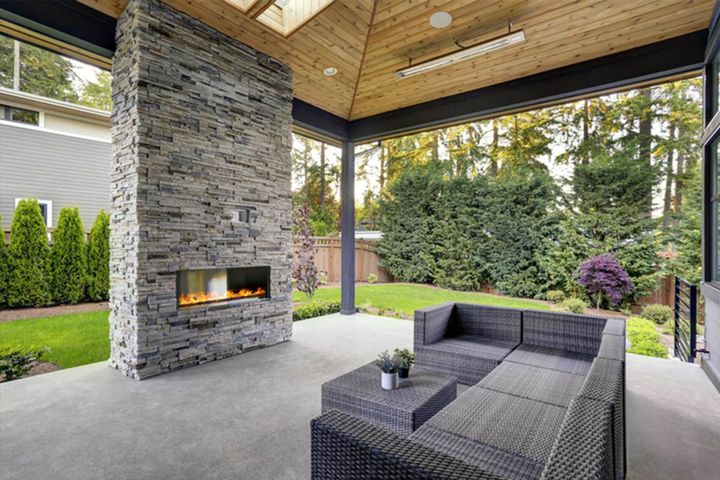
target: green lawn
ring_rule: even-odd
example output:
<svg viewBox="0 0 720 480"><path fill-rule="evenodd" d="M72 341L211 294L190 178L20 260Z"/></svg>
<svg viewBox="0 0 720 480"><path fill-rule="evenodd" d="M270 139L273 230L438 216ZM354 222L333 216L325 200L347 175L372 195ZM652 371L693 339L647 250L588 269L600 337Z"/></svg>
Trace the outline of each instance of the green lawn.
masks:
<svg viewBox="0 0 720 480"><path fill-rule="evenodd" d="M43 358L63 368L72 367L106 360L109 356L108 323L108 311L93 312L18 320L0 323L0 344L50 347L51 351ZM393 311L409 318L416 309L448 301L458 301L505 307L545 309L549 308L546 304L529 300L478 293L453 291L419 285L399 284L386 284L382 285L359 285L356 289L356 304L362 308L369 308L379 309L380 313ZM320 288L315 296L315 300L340 301L340 288L336 287ZM299 292L293 292L294 302L306 302L305 295Z"/></svg>
<svg viewBox="0 0 720 480"><path fill-rule="evenodd" d="M109 358L109 328L107 311L94 312L17 320L0 323L0 344L45 346L50 347L51 352L45 355L42 359L56 364L61 368L67 368L102 361Z"/></svg>
<svg viewBox="0 0 720 480"><path fill-rule="evenodd" d="M371 307L381 310L391 310L409 317L413 315L414 310L440 303L451 301L474 303L493 306L516 308L545 309L551 308L547 304L531 300L506 297L483 293L454 291L421 285L399 284L384 284L380 285L356 285L356 304L360 307ZM323 287L318 290L313 299L320 301L340 301L340 287ZM307 298L302 292L293 291L293 302L306 302Z"/></svg>

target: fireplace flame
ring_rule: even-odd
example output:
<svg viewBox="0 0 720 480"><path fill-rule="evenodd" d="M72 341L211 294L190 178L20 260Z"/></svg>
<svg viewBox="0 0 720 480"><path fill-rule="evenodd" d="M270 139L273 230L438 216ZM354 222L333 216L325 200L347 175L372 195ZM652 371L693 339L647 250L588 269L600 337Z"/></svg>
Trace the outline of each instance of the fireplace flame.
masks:
<svg viewBox="0 0 720 480"><path fill-rule="evenodd" d="M184 306L210 302L234 299L264 297L266 293L265 289L261 287L258 287L254 290L245 288L238 290L227 290L224 296L218 295L213 293L201 292L186 294L180 294L178 298L180 306Z"/></svg>

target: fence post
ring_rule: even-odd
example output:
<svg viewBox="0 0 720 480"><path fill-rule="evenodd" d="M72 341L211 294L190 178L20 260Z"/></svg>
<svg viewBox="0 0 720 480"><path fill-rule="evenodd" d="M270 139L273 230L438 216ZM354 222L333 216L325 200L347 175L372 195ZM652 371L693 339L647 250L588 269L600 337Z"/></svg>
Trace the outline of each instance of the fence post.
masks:
<svg viewBox="0 0 720 480"><path fill-rule="evenodd" d="M697 351L697 342L696 338L697 322L697 285L690 285L690 357L688 361L694 363Z"/></svg>

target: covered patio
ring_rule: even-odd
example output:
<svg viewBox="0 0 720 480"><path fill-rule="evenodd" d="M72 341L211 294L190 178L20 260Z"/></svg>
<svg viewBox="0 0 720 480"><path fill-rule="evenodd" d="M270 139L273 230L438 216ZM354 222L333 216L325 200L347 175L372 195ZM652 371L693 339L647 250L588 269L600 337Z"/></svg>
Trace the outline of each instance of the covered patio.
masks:
<svg viewBox="0 0 720 480"><path fill-rule="evenodd" d="M697 74L702 70L717 80L718 8L713 1L611 2L544 2L270 1L84 0L80 2L14 2L0 5L1 32L113 70L113 131L110 325L111 363L94 364L0 385L0 457L4 478L307 478L310 471L310 421L321 413L321 384L371 361L383 349L413 346L413 322L357 313L355 297L355 147L396 136ZM714 451L720 440L720 404L711 380L719 354L706 358L705 372L695 366L628 355L620 347L612 367L622 369L623 400L603 403L608 418L626 408L627 476L632 479L718 476L720 461ZM341 147L342 313L293 323L291 290L290 137L292 131ZM717 159L708 142L705 175L705 280L710 287L717 278L716 167L707 159ZM718 315L708 300L708 349L717 348ZM453 14L455 31L434 22L427 17L442 6ZM584 354L589 369L606 329L604 323ZM720 120L709 109L705 142L714 141ZM521 344L523 313L517 312L517 341L508 351ZM717 104L715 89L708 89L706 102ZM196 283L206 288L199 300L193 298ZM624 323L614 334L615 345L625 334ZM472 50L479 53L466 62L459 61ZM614 423L614 441L623 442Z"/></svg>
<svg viewBox="0 0 720 480"><path fill-rule="evenodd" d="M297 322L292 342L140 382L121 378L103 362L12 382L1 386L0 414L3 443L0 453L4 480L128 478L198 478L307 479L310 466L309 421L320 414L320 385L369 361L378 351L395 346L411 346L412 321L357 314L351 322L339 314ZM720 459L713 453L720 440L720 404L713 386L698 366L628 354L627 363L628 479L670 480L685 477L712 478L720 467Z"/></svg>

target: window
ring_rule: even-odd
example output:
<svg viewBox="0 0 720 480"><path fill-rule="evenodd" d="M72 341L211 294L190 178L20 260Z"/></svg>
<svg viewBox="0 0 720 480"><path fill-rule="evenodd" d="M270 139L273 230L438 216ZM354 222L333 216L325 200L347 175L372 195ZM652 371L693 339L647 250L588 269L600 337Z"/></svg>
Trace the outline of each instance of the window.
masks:
<svg viewBox="0 0 720 480"><path fill-rule="evenodd" d="M6 105L0 105L2 116L0 116L3 120L14 122L38 126L40 125L40 112Z"/></svg>
<svg viewBox="0 0 720 480"><path fill-rule="evenodd" d="M44 200L38 200L41 212L42 215L48 228L52 227L52 201ZM16 207L23 198L15 198L15 206Z"/></svg>

